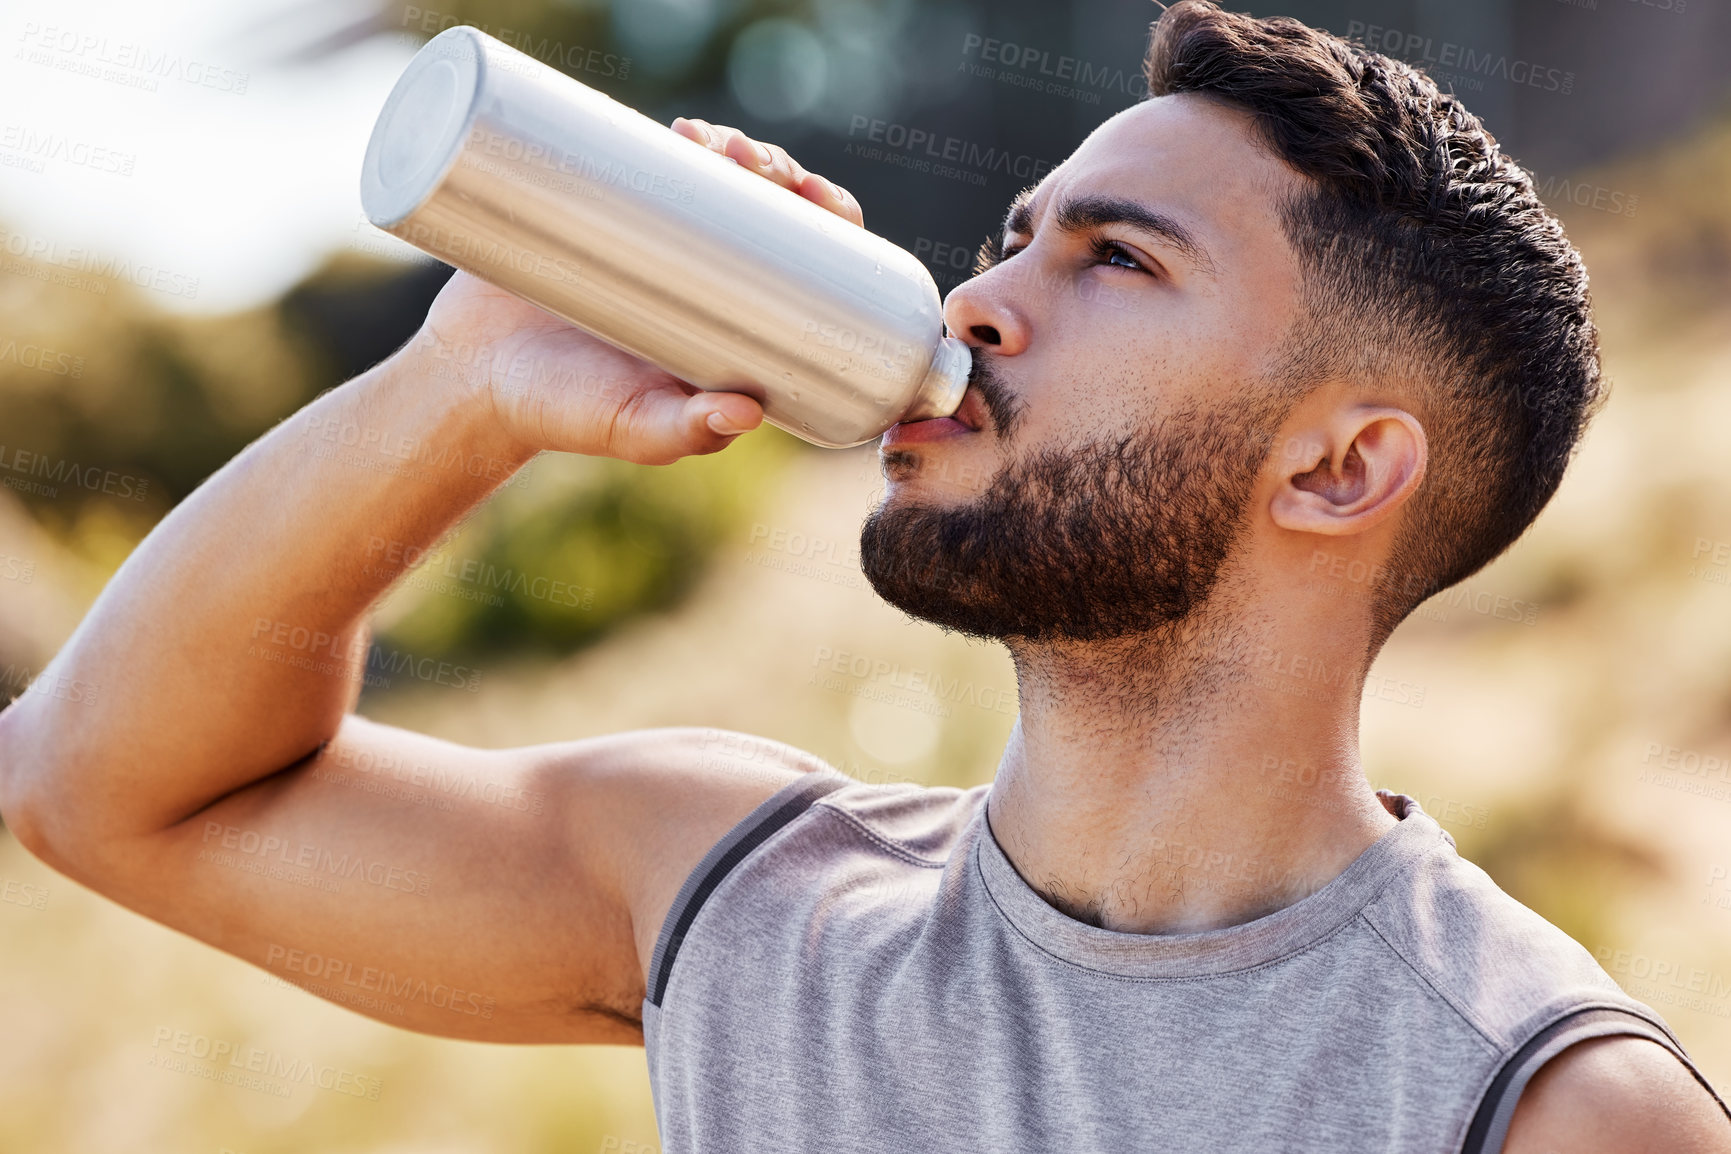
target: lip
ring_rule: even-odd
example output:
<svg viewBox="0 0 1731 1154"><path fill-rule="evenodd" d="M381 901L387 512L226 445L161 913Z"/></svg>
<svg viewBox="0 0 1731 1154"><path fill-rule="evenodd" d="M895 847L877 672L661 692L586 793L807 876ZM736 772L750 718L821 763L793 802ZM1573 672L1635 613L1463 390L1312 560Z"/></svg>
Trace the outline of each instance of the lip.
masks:
<svg viewBox="0 0 1731 1154"><path fill-rule="evenodd" d="M983 426L983 404L976 389L971 384L966 391L961 404L953 415L949 416L895 424L883 434L882 445L888 447L900 444L931 443L977 433Z"/></svg>
<svg viewBox="0 0 1731 1154"><path fill-rule="evenodd" d="M972 434L976 432L952 416L896 424L883 434L881 445L887 447L904 444L925 443L949 439Z"/></svg>

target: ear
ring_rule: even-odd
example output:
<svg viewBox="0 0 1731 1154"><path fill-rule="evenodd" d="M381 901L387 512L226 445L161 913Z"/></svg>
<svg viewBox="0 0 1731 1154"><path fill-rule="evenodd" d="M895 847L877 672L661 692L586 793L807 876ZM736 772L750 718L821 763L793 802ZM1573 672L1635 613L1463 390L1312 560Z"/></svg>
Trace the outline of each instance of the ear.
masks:
<svg viewBox="0 0 1731 1154"><path fill-rule="evenodd" d="M1352 406L1331 412L1321 423L1293 432L1285 444L1305 446L1295 465L1290 456L1281 462L1282 474L1270 507L1271 519L1282 529L1333 536L1347 536L1367 532L1398 511L1425 475L1429 447L1421 423L1404 409L1381 406Z"/></svg>

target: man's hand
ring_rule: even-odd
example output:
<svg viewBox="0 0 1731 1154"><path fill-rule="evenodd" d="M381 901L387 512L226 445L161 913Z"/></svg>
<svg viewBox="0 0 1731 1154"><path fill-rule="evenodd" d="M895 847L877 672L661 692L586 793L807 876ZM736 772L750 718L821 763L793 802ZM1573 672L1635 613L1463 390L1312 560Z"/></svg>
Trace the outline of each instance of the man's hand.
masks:
<svg viewBox="0 0 1731 1154"><path fill-rule="evenodd" d="M845 190L825 178L808 172L788 155L781 147L756 141L734 128L714 125L702 120L678 118L671 125L675 131L798 194L856 225L863 226L863 216L857 201Z"/></svg>
<svg viewBox="0 0 1731 1154"><path fill-rule="evenodd" d="M763 421L758 401L739 393L704 392L467 273L458 272L437 296L420 334L398 355L415 356L431 352L450 361L452 350L465 350L464 363L474 368L462 378L469 390L492 407L504 432L529 451L550 450L619 458L641 464L666 464L686 456L714 453ZM859 226L862 214L855 198L824 178L806 171L778 146L761 144L732 128L679 117L672 129Z"/></svg>

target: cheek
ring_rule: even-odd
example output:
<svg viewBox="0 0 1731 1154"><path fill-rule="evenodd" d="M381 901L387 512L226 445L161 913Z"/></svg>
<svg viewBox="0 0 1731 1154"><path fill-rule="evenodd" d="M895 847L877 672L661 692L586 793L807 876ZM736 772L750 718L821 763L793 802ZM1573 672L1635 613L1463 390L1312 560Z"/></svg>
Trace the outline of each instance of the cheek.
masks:
<svg viewBox="0 0 1731 1154"><path fill-rule="evenodd" d="M1077 445L1135 432L1148 426L1169 403L1170 380L1165 357L1157 351L1097 345L1079 352L1034 396L1017 435L1021 445Z"/></svg>
<svg viewBox="0 0 1731 1154"><path fill-rule="evenodd" d="M1154 371L1168 373L1186 365L1196 365L1216 356L1223 342L1234 339L1230 333L1232 317L1219 296L1188 285L1182 288L1152 282L1148 277L1091 269L1076 279L1074 289L1055 301L1047 326L1065 358L1108 368L1120 379L1134 379Z"/></svg>
<svg viewBox="0 0 1731 1154"><path fill-rule="evenodd" d="M1270 332L1284 332L1284 325L1270 322L1281 315L1283 306L1277 293L1257 292L1248 297L1230 297L1223 293L1199 301L1182 323L1169 331L1167 344L1170 379L1201 400L1221 398L1262 374L1279 339Z"/></svg>
<svg viewBox="0 0 1731 1154"><path fill-rule="evenodd" d="M1151 292L1122 278L1116 287L1105 282L1115 278L1083 276L1077 284L1094 282L1095 290L1081 288L1057 302L1045 318L1045 333L1036 333L1040 369L1023 365L1022 384L1031 402L1019 436L1026 443L1058 443L1100 439L1109 430L1135 431L1147 428L1163 412L1210 404L1254 375L1266 354L1264 327L1242 301L1232 302L1224 292ZM1109 287L1121 295L1121 304L1102 294Z"/></svg>
<svg viewBox="0 0 1731 1154"><path fill-rule="evenodd" d="M1218 390L1234 359L1231 352L1234 336L1218 329L1218 318L1208 315L1143 315L1117 327L1078 351L1071 363L1085 370L1076 378L1080 394L1077 403L1097 414L1096 424L1103 422L1132 429L1143 428L1161 412L1187 406Z"/></svg>

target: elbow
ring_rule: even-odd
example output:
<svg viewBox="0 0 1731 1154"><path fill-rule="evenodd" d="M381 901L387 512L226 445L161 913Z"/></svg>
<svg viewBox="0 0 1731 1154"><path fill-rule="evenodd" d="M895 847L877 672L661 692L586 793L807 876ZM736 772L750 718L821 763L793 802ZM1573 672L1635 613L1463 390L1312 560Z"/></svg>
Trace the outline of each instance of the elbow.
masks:
<svg viewBox="0 0 1731 1154"><path fill-rule="evenodd" d="M44 758L39 746L27 736L28 725L21 698L0 712L0 822L23 847L37 857L52 864L46 831L52 823L45 815L44 791L49 780L41 771Z"/></svg>
<svg viewBox="0 0 1731 1154"><path fill-rule="evenodd" d="M0 712L0 822L21 847L54 870L82 884L94 885L96 879L114 876L116 868L125 868L128 842L104 824L98 803L100 788L93 793L87 783L79 753L67 748L69 742L55 735L55 726L19 702Z"/></svg>

